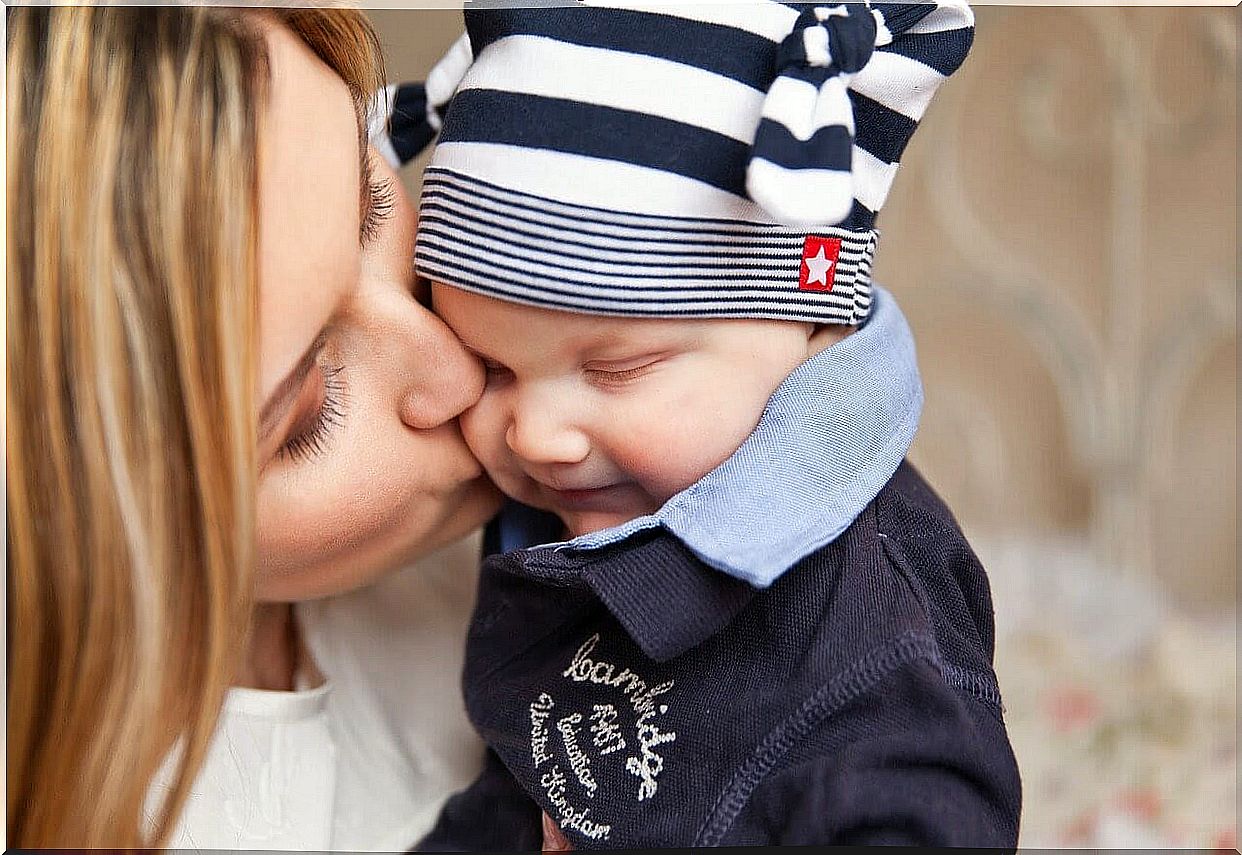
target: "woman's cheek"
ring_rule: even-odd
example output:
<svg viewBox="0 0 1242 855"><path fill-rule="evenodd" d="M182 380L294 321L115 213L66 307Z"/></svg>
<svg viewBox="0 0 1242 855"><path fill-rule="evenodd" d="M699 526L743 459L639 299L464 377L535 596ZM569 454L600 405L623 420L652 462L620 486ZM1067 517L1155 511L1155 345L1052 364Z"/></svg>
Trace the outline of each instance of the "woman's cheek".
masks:
<svg viewBox="0 0 1242 855"><path fill-rule="evenodd" d="M386 534L398 528L417 528L418 502L423 480L433 481L433 473L419 471L416 460L394 461L392 456L371 457L371 451L354 446L356 454L334 452L331 459L301 461L298 472L281 473L282 477L260 494L260 560L262 568L277 573L305 571L308 566L333 562L382 545Z"/></svg>
<svg viewBox="0 0 1242 855"><path fill-rule="evenodd" d="M358 375L341 425L325 441L322 453L294 461L286 460L265 475L259 487L258 551L260 592L279 599L299 599L347 590L360 586L420 553L445 522L459 512L465 480L478 478L479 468L452 422L428 431L411 431L385 403L394 397L365 384Z"/></svg>

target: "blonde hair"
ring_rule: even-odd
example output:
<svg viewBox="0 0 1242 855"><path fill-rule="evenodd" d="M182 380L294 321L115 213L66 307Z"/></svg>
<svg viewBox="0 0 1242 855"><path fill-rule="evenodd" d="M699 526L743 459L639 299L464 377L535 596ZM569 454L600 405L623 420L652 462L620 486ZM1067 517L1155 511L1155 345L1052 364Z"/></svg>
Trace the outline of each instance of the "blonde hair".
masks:
<svg viewBox="0 0 1242 855"><path fill-rule="evenodd" d="M159 846L171 830L210 741L251 617L256 474L257 138L267 68L256 13L197 8L85 8L11 9L7 66L7 417L8 617L8 844L23 847ZM375 34L356 11L269 10L346 80L361 111L382 80ZM147 817L149 785L164 762L171 763L170 787Z"/></svg>

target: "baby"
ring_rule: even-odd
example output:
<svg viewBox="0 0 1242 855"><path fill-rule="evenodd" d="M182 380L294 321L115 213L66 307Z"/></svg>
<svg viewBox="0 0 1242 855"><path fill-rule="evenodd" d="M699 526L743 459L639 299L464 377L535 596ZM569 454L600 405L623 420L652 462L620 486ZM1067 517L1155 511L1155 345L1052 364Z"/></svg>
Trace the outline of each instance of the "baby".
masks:
<svg viewBox="0 0 1242 855"><path fill-rule="evenodd" d="M451 801L423 849L537 849L542 810L575 848L842 843L1016 846L1020 788L992 666L992 613L986 577L948 510L905 460L922 403L911 334L890 294L870 284L876 218L901 153L937 85L963 61L973 34L970 11L959 2L794 7L773 3L467 10L472 63L450 102L424 185L415 265L432 284L435 310L488 368L484 395L460 420L468 444L512 502L491 527L463 678L468 712L492 751L481 780Z"/></svg>

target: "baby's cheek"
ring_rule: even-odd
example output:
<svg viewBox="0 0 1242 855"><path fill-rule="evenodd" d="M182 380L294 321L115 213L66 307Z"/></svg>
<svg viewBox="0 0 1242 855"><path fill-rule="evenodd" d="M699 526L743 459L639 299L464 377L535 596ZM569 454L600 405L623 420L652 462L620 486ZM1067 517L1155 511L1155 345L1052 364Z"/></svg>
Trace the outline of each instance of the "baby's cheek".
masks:
<svg viewBox="0 0 1242 855"><path fill-rule="evenodd" d="M625 453L613 456L617 463L653 497L662 502L701 479L734 449L724 450L719 437L714 435L711 420L702 418L701 413L676 406L664 411L649 411L646 417L630 420L624 433L628 440L624 445Z"/></svg>
<svg viewBox="0 0 1242 855"><path fill-rule="evenodd" d="M505 420L503 411L486 391L477 404L461 414L459 422L464 439L471 452L490 474L505 463Z"/></svg>

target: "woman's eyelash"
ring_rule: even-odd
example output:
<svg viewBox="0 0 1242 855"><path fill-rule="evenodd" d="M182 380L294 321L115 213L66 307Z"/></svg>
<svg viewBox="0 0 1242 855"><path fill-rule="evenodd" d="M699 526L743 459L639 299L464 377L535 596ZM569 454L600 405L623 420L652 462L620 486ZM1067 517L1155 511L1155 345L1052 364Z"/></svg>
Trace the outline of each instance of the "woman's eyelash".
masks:
<svg viewBox="0 0 1242 855"><path fill-rule="evenodd" d="M324 444L331 431L342 424L344 415L345 392L343 380L339 376L344 366L339 366L324 370L324 395L320 408L311 425L297 434L288 438L277 452L277 457L289 459L296 462L321 454L324 449Z"/></svg>
<svg viewBox="0 0 1242 855"><path fill-rule="evenodd" d="M364 178L367 185L368 203L361 223L360 240L364 245L376 238L382 225L392 212L395 201L395 189L389 177L375 176L371 160L367 157Z"/></svg>

